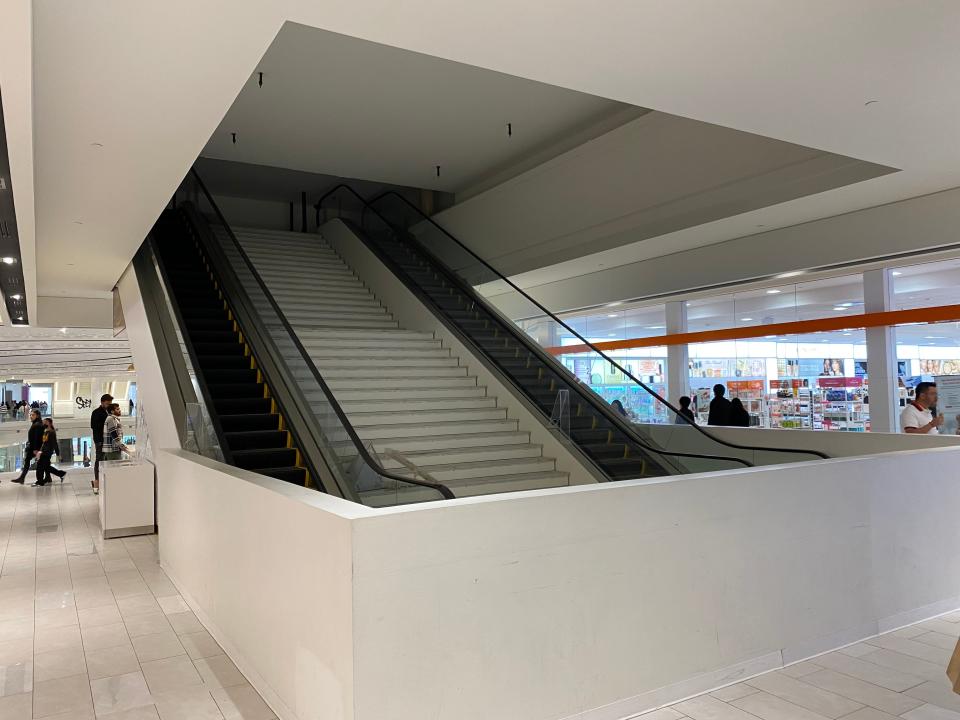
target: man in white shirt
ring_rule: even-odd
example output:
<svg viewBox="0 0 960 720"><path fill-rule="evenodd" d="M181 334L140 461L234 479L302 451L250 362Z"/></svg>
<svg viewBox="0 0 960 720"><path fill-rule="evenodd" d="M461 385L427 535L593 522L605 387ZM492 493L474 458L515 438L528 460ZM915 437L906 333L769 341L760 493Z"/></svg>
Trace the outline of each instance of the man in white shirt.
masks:
<svg viewBox="0 0 960 720"><path fill-rule="evenodd" d="M909 401L901 413L900 420L902 431L909 434L939 434L939 428L944 422L943 413L934 417L930 408L936 406L937 400L937 387L935 383L929 382L920 382L915 389L915 400Z"/></svg>

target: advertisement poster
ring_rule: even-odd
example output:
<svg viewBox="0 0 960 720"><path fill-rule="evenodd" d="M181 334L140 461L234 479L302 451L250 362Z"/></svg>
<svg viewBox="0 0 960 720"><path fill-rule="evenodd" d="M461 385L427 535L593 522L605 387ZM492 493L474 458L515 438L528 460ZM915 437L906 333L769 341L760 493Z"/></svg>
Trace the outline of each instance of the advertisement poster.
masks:
<svg viewBox="0 0 960 720"><path fill-rule="evenodd" d="M935 381L937 385L938 397L937 410L944 415L944 423L940 430L941 434L947 434L952 435L957 434L958 424L958 416L960 416L960 375L936 376Z"/></svg>

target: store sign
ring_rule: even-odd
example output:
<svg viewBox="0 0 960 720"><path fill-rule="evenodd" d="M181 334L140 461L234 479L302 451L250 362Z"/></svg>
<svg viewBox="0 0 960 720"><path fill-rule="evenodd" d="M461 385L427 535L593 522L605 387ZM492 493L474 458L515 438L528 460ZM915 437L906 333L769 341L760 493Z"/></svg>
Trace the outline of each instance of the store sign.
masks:
<svg viewBox="0 0 960 720"><path fill-rule="evenodd" d="M956 435L960 421L960 375L936 376L935 381L937 385L938 397L937 410L944 415L944 423L940 430L941 434Z"/></svg>
<svg viewBox="0 0 960 720"><path fill-rule="evenodd" d="M858 388L863 386L863 377L822 377L817 379L818 386L822 388Z"/></svg>

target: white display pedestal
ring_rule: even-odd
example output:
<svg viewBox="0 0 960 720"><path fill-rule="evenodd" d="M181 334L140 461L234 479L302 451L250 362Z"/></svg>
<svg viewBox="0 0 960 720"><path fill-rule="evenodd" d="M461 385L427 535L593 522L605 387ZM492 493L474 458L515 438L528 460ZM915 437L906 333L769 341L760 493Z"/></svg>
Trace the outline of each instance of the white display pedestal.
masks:
<svg viewBox="0 0 960 720"><path fill-rule="evenodd" d="M102 461L100 465L100 481L99 504L102 535L105 539L153 533L155 528L155 504L154 465L149 462L134 463L128 460Z"/></svg>

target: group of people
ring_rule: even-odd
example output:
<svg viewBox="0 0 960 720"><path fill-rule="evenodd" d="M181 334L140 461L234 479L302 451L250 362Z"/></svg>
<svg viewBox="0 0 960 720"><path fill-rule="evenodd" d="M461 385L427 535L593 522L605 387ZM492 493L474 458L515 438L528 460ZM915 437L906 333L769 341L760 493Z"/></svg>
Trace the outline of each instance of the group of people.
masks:
<svg viewBox="0 0 960 720"><path fill-rule="evenodd" d="M61 483L68 472L52 467L52 457L54 453L59 454L59 446L55 428L52 418L41 419L40 409L30 409L30 424L20 476L12 480L13 483L23 484L31 466L31 462L35 462L36 479L32 486L37 487L49 484L54 476L59 476Z"/></svg>
<svg viewBox="0 0 960 720"><path fill-rule="evenodd" d="M26 415L28 404L26 400L20 400L9 404L5 400L0 402L0 417L6 418L9 415L11 419L18 419ZM47 402L41 403L34 401L28 405L31 410L38 410L41 414L45 412L47 408Z"/></svg>
<svg viewBox="0 0 960 720"><path fill-rule="evenodd" d="M739 398L727 399L725 385L717 383L713 388L714 398L710 401L707 425L717 426L750 427L751 423L750 415Z"/></svg>
<svg viewBox="0 0 960 720"><path fill-rule="evenodd" d="M52 456L59 453L59 446L54 422L51 417L42 418L40 409L31 409L29 418L31 423L27 436L21 473L12 483L24 484L32 463L35 467L36 479L32 486L38 487L51 483L54 476L59 477L61 483L68 472L52 466ZM99 406L91 413L90 424L96 456L94 464L94 479L91 484L96 495L99 491L99 473L101 461L118 460L128 448L123 442L123 430L119 419L121 415L120 405L113 402L113 396L104 393Z"/></svg>

